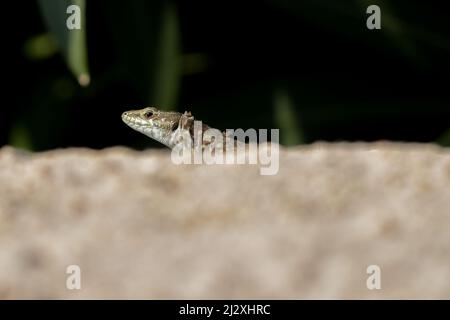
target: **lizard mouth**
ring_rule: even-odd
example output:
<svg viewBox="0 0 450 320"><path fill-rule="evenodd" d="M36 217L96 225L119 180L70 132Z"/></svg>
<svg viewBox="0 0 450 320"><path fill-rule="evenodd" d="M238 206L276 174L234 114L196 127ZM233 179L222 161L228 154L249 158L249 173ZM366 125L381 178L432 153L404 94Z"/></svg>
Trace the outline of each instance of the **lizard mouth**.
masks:
<svg viewBox="0 0 450 320"><path fill-rule="evenodd" d="M122 115L122 121L131 127L135 128L139 128L144 127L149 125L149 120L145 120L140 118L140 117L135 114L128 112L124 112Z"/></svg>

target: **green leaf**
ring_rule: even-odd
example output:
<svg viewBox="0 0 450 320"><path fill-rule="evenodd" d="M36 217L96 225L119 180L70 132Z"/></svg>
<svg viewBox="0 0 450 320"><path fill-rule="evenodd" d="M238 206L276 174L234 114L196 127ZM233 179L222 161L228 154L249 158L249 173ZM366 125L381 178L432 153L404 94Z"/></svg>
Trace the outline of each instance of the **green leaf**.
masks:
<svg viewBox="0 0 450 320"><path fill-rule="evenodd" d="M85 13L86 8L85 4L85 0L38 0L41 12L47 27L54 37L59 48L65 59L67 66L78 80L80 85L85 86L89 84L90 80L88 65L86 40ZM74 29L70 30L67 25L67 20L74 13L67 13L67 10L70 5L77 5L80 9L80 29Z"/></svg>
<svg viewBox="0 0 450 320"><path fill-rule="evenodd" d="M286 90L282 89L275 90L274 98L274 102L275 120L277 126L280 130L280 136L282 144L287 146L300 144L304 142L304 138L303 131L299 123L298 118L296 113L296 109L290 96Z"/></svg>
<svg viewBox="0 0 450 320"><path fill-rule="evenodd" d="M10 133L9 140L9 144L14 147L26 150L33 150L33 145L30 132L29 131L27 127L22 122L18 122L13 125L13 126Z"/></svg>
<svg viewBox="0 0 450 320"><path fill-rule="evenodd" d="M160 28L160 39L157 48L157 58L159 62L155 66L153 73L153 86L150 92L154 103L162 106L175 107L180 79L181 71L180 37L179 32L178 19L176 9L173 4L168 4L163 7L162 18Z"/></svg>
<svg viewBox="0 0 450 320"><path fill-rule="evenodd" d="M157 0L153 1L143 0L133 0L125 6L121 2L103 1L102 8L106 16L119 64L123 79L127 79L133 87L137 89L143 101L149 105L155 105L163 109L170 109L176 107L182 73L181 41L178 15L176 5L169 1Z"/></svg>

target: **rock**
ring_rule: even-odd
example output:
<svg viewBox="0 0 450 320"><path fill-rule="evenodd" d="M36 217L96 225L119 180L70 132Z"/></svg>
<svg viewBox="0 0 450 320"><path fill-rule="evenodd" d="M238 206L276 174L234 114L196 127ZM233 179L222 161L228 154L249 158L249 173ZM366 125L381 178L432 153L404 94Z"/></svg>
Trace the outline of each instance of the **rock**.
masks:
<svg viewBox="0 0 450 320"><path fill-rule="evenodd" d="M266 299L341 298L450 298L450 150L431 145L378 143L372 144L317 144L281 150L279 174L264 177L254 165L227 166L173 165L168 150L134 151L123 148L113 148L97 151L86 149L68 149L32 154L5 147L0 150L0 298L54 298L69 299L88 298L219 299L238 298ZM81 267L81 290L70 290L66 288L67 268L70 264ZM381 289L369 290L366 285L369 265L379 265L381 273Z"/></svg>

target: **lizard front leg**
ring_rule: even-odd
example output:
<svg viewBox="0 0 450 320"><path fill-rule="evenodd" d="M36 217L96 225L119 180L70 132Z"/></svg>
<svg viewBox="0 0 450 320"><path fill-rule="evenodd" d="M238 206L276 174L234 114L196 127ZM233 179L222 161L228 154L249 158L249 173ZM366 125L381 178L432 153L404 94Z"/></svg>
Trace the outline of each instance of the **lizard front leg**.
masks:
<svg viewBox="0 0 450 320"><path fill-rule="evenodd" d="M191 112L185 111L181 116L176 127L176 129L174 132L174 140L175 144L186 143L186 140L191 138L191 134L190 132L192 127L194 123L194 118L191 114Z"/></svg>

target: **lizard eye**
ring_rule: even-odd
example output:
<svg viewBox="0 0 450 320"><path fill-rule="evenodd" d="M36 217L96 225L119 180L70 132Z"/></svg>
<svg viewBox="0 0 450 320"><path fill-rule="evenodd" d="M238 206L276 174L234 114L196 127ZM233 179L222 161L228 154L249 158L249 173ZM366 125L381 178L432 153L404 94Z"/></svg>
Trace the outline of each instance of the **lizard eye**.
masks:
<svg viewBox="0 0 450 320"><path fill-rule="evenodd" d="M147 118L149 118L153 116L153 112L149 111L148 111L144 113L144 117Z"/></svg>

